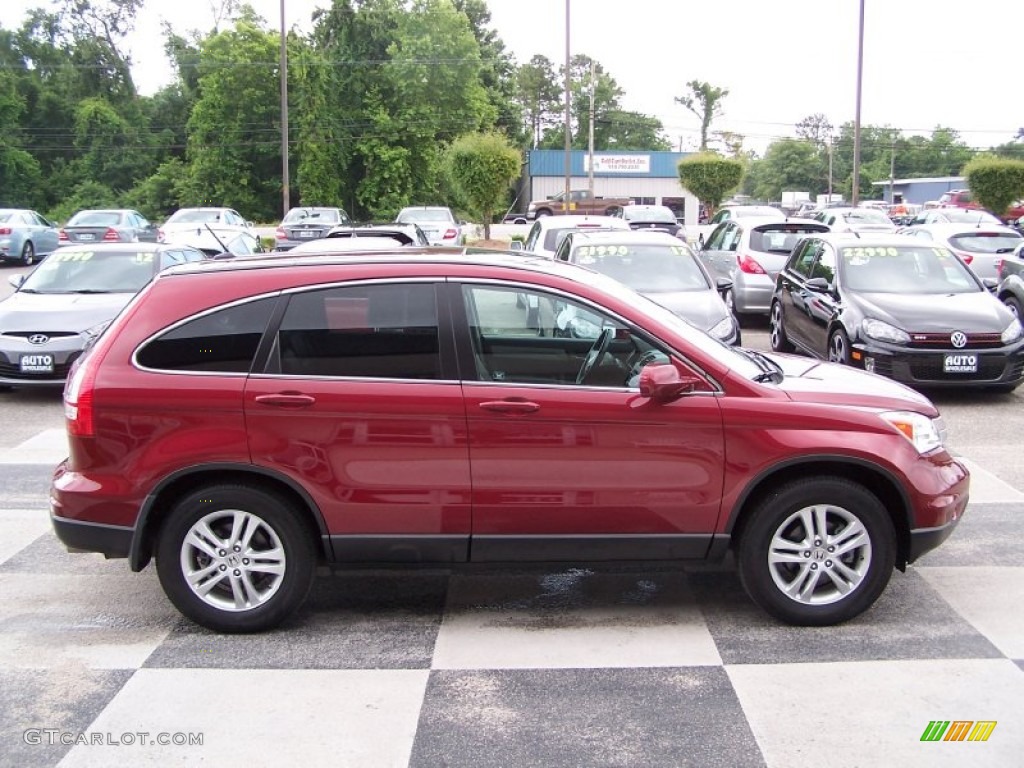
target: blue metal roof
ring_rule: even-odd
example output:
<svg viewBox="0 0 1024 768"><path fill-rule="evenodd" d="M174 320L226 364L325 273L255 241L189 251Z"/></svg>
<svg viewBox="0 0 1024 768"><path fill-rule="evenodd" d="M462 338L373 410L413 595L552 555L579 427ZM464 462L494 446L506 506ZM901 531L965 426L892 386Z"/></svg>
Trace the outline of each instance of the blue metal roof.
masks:
<svg viewBox="0 0 1024 768"><path fill-rule="evenodd" d="M693 153L642 151L616 151L594 152L596 168L601 158L624 158L629 157L648 158L649 171L645 173L641 172L620 172L595 170L594 177L612 177L678 178L677 165L679 161ZM541 176L560 177L565 176L565 150L530 150L528 157L528 174L535 177ZM589 153L585 150L572 150L570 153L571 175L576 177L587 176L587 167L584 161Z"/></svg>

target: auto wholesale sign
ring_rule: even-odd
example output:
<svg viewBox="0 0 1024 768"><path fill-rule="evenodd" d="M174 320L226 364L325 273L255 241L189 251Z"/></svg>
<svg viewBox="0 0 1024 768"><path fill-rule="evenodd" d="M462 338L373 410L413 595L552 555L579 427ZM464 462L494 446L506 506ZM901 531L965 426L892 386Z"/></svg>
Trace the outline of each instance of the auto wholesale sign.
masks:
<svg viewBox="0 0 1024 768"><path fill-rule="evenodd" d="M593 169L596 173L650 174L650 155L594 155L593 160ZM584 155L584 172L590 172L590 155Z"/></svg>

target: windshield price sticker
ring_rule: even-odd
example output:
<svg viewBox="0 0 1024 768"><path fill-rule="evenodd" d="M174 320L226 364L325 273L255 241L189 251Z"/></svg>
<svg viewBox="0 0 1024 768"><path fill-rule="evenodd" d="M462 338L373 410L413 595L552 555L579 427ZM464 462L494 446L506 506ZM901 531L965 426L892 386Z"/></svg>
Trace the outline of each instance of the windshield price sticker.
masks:
<svg viewBox="0 0 1024 768"><path fill-rule="evenodd" d="M848 247L842 249L843 258L847 260L853 265L860 265L866 263L872 258L877 257L895 257L899 255L898 249L891 247Z"/></svg>
<svg viewBox="0 0 1024 768"><path fill-rule="evenodd" d="M145 252L135 253L135 263L152 263L154 259L154 254L151 252L147 253Z"/></svg>
<svg viewBox="0 0 1024 768"><path fill-rule="evenodd" d="M88 251L66 252L59 251L45 258L43 264L58 262L73 262L88 261L92 259L94 254Z"/></svg>

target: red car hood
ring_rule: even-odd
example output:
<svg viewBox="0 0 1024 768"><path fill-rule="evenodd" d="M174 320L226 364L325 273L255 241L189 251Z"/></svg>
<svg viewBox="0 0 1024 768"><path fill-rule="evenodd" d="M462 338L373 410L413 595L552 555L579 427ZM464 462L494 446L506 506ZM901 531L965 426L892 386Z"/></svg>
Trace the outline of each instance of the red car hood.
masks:
<svg viewBox="0 0 1024 768"><path fill-rule="evenodd" d="M892 410L910 410L933 417L938 416L938 411L929 399L912 388L882 376L846 366L824 362L800 356L771 353L767 355L782 367L785 377L779 386L791 399L796 401L884 408Z"/></svg>

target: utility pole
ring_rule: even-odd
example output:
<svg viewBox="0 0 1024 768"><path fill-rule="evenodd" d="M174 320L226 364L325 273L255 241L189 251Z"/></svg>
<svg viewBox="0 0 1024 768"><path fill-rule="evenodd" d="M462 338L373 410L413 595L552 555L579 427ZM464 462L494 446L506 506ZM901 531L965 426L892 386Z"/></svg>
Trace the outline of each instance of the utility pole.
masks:
<svg viewBox="0 0 1024 768"><path fill-rule="evenodd" d="M589 155L588 186L590 199L594 199L594 132L595 110L595 62L591 59L590 78L590 94L589 117Z"/></svg>
<svg viewBox="0 0 1024 768"><path fill-rule="evenodd" d="M859 7L859 23L856 92L855 124L854 129L854 148L851 205L856 206L859 200L860 166L861 132L861 110L863 59L864 35L864 20L865 0L860 0Z"/></svg>
<svg viewBox="0 0 1024 768"><path fill-rule="evenodd" d="M890 205L895 205L894 192L894 186L895 176L894 172L895 168L894 161L895 163L895 136L892 140L891 148L890 169L890 196L889 201Z"/></svg>
<svg viewBox="0 0 1024 768"><path fill-rule="evenodd" d="M571 191L571 139L570 130L571 126L570 99L570 79L571 75L570 66L570 0L565 0L565 92L564 96L565 102L565 140L564 145L565 149L564 166L565 183L563 207L566 214L569 210Z"/></svg>
<svg viewBox="0 0 1024 768"><path fill-rule="evenodd" d="M281 127L282 179L283 216L290 210L289 135L288 98L287 73L287 46L285 14L285 0L280 0L280 63Z"/></svg>
<svg viewBox="0 0 1024 768"><path fill-rule="evenodd" d="M833 137L829 134L828 145L828 202L832 203L833 187Z"/></svg>

